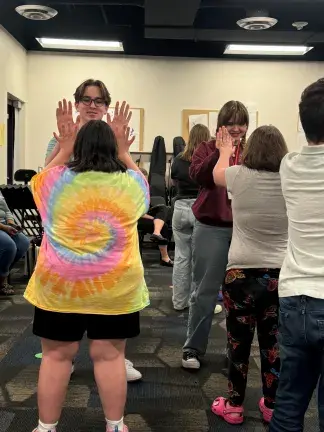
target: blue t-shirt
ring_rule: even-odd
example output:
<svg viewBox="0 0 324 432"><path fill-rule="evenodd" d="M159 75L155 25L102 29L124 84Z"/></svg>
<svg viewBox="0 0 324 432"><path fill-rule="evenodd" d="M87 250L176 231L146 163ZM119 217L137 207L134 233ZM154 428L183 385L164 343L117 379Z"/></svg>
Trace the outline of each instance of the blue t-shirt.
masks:
<svg viewBox="0 0 324 432"><path fill-rule="evenodd" d="M53 137L49 142L47 148L45 158L46 159L50 156L54 149L57 143L57 140Z"/></svg>
<svg viewBox="0 0 324 432"><path fill-rule="evenodd" d="M57 140L53 137L49 142L47 148L46 154L45 156L45 160L50 156L54 149L57 143ZM71 162L73 159L73 157L71 157L70 160Z"/></svg>

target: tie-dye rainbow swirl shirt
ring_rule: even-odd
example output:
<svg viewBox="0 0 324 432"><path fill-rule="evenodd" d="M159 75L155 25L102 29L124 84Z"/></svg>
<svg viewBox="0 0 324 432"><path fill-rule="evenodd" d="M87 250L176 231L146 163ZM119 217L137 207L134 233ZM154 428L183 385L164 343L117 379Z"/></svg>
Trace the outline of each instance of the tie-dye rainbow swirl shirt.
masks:
<svg viewBox="0 0 324 432"><path fill-rule="evenodd" d="M34 177L31 184L34 198L42 219L44 230L44 235L36 266L25 293L25 298L34 305L44 310L69 313L116 315L137 312L149 305L149 297L144 278L144 271L139 249L137 226L138 219L147 212L149 205L149 186L140 172L129 170L124 173L115 173L89 172L77 174L66 167L59 166L42 172Z"/></svg>

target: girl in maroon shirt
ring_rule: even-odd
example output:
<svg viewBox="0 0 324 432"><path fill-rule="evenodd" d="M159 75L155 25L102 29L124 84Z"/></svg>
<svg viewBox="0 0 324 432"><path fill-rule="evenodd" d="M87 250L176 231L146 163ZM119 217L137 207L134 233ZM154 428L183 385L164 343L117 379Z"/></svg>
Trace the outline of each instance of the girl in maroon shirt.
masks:
<svg viewBox="0 0 324 432"><path fill-rule="evenodd" d="M197 199L192 209L196 219L193 235L193 278L194 290L191 296L187 335L187 339L184 346L182 364L184 368L193 369L200 369L200 363L199 357L205 354L218 294L219 288L223 283L227 264L229 247L232 235L232 217L231 206L225 188L215 186L213 178L213 170L219 158L219 152L216 146L216 140L208 142L202 142L194 154L190 168L190 176L200 185L200 191ZM249 123L249 115L247 109L240 101L230 101L223 106L219 113L217 128L226 127L234 142L236 150L230 164L240 164L242 150L244 146Z"/></svg>

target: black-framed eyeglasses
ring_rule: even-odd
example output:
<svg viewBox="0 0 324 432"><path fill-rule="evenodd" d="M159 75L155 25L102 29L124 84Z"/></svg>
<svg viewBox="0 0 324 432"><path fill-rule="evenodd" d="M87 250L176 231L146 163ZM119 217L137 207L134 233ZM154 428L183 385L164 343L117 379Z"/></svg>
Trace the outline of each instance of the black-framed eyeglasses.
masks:
<svg viewBox="0 0 324 432"><path fill-rule="evenodd" d="M81 98L80 102L87 106L91 106L92 102L94 103L96 107L101 107L105 105L106 105L106 103L104 99L100 98L94 98L94 99L90 97L86 96L85 96Z"/></svg>

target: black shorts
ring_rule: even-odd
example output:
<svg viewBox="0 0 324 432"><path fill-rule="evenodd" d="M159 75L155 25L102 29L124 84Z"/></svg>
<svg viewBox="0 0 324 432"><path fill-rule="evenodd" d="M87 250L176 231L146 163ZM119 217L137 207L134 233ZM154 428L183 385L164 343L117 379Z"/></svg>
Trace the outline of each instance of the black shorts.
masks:
<svg viewBox="0 0 324 432"><path fill-rule="evenodd" d="M87 332L87 337L92 340L103 340L118 339L122 340L132 338L138 336L140 332L140 312L121 315L99 315L81 314L53 312L40 309L35 307L33 327L33 333L39 337L51 340L65 342L76 342L81 341L85 332Z"/></svg>

